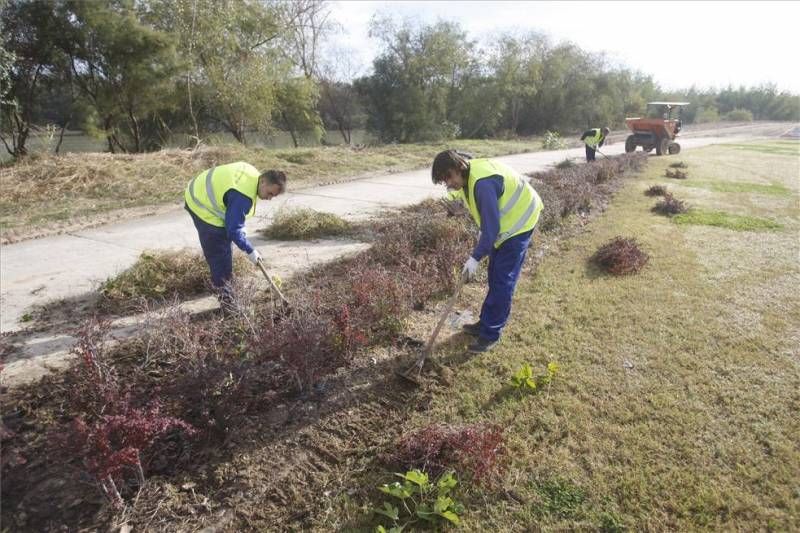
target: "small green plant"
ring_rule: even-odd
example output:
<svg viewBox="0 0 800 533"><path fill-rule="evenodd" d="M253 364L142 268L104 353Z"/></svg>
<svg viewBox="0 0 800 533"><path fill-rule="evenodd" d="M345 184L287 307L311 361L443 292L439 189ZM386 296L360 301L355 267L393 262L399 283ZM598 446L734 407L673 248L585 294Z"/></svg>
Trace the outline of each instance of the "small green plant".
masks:
<svg viewBox="0 0 800 533"><path fill-rule="evenodd" d="M534 377L531 365L525 364L512 376L510 384L521 392L534 392L538 387L550 384L553 377L559 372L559 366L556 362L552 361L548 363L546 373L538 377Z"/></svg>
<svg viewBox="0 0 800 533"><path fill-rule="evenodd" d="M520 390L527 390L534 391L537 387L537 383L533 376L533 372L532 368L529 364L525 364L512 376L511 381L512 386Z"/></svg>
<svg viewBox="0 0 800 533"><path fill-rule="evenodd" d="M562 149L566 147L566 144L561 137L559 133L555 132L552 132L548 130L545 134L542 143L542 148L546 150L551 150Z"/></svg>
<svg viewBox="0 0 800 533"><path fill-rule="evenodd" d="M374 513L384 516L392 520L392 526L388 529L381 524L376 527L376 533L398 533L421 520L433 525L445 523L460 524L459 514L463 513L463 506L452 498L451 493L458 483L452 472L447 472L440 476L435 484L430 481L427 473L415 469L402 474L395 474L403 480L380 486L380 491L391 496L399 501L400 506L395 505L390 501L384 501L382 507L373 509Z"/></svg>

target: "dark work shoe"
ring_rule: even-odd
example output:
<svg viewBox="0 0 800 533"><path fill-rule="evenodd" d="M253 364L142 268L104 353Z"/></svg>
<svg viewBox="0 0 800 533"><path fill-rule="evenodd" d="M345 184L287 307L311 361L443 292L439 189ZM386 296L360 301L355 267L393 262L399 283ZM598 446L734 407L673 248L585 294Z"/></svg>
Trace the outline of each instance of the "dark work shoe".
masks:
<svg viewBox="0 0 800 533"><path fill-rule="evenodd" d="M490 340L480 337L468 347L468 351L472 353L484 353L489 351L499 342L495 340Z"/></svg>
<svg viewBox="0 0 800 533"><path fill-rule="evenodd" d="M466 324L462 326L462 330L467 334L475 337L479 336L480 328L480 321L470 324Z"/></svg>

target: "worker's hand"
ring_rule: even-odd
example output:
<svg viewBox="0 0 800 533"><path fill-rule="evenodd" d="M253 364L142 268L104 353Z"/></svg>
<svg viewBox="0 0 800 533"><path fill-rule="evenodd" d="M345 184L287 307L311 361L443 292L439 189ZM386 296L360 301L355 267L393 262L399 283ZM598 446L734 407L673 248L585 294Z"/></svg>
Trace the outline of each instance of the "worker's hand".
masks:
<svg viewBox="0 0 800 533"><path fill-rule="evenodd" d="M466 276L467 279L472 279L476 275L479 262L470 256L464 264L462 271L462 275Z"/></svg>
<svg viewBox="0 0 800 533"><path fill-rule="evenodd" d="M257 265L260 260L261 262L262 258L258 250L254 249L251 253L249 253L247 257L252 263Z"/></svg>

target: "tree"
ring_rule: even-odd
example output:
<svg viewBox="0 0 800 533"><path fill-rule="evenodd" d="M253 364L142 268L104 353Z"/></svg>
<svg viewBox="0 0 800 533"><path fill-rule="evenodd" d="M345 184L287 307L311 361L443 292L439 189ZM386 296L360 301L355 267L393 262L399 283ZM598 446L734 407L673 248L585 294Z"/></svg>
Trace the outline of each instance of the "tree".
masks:
<svg viewBox="0 0 800 533"><path fill-rule="evenodd" d="M279 123L291 136L295 147L299 146L299 133L311 134L318 143L323 134L322 123L316 108L319 95L316 83L310 78L300 76L285 81L278 86L276 97L277 101L276 111Z"/></svg>
<svg viewBox="0 0 800 533"><path fill-rule="evenodd" d="M11 138L0 137L7 151L14 157L27 155L27 142L35 124L40 94L50 78L54 77L63 61L56 46L56 39L62 32L54 13L54 4L45 0L10 0L0 12L0 27L3 35L2 46L4 81L4 97L0 103L0 130L5 132Z"/></svg>
<svg viewBox="0 0 800 533"><path fill-rule="evenodd" d="M510 34L503 35L493 43L489 62L493 76L498 86L499 95L503 103L504 128L514 133L519 133L520 122L523 110L530 105L533 97L538 91L541 84L544 54L548 44L545 37L536 33L531 33L520 38Z"/></svg>
<svg viewBox="0 0 800 533"><path fill-rule="evenodd" d="M386 141L412 142L456 137L460 131L460 125L453 122L454 97L469 77L476 64L474 57L474 42L468 40L466 34L457 24L442 22L417 28L406 22L399 26L391 19L374 18L372 22L370 34L379 38L384 43L384 52L373 61L374 74L358 79L356 84L368 110L368 127Z"/></svg>
<svg viewBox="0 0 800 533"><path fill-rule="evenodd" d="M160 145L156 135L146 135L144 122L149 121L158 127L158 114L174 89L177 60L174 42L170 36L143 23L133 0L106 0L92 2L68 1L63 17L71 32L71 38L63 43L63 49L69 55L73 82L94 112L86 128L106 137L110 152L118 150L140 152Z"/></svg>
<svg viewBox="0 0 800 533"><path fill-rule="evenodd" d="M339 48L332 48L325 59L320 64L317 75L320 80L320 99L318 104L322 120L325 124L337 129L342 136L345 143L349 145L352 140L352 132L354 128L363 125L364 119L364 112L356 89L352 81L358 76L360 70L354 59L356 55L354 50Z"/></svg>

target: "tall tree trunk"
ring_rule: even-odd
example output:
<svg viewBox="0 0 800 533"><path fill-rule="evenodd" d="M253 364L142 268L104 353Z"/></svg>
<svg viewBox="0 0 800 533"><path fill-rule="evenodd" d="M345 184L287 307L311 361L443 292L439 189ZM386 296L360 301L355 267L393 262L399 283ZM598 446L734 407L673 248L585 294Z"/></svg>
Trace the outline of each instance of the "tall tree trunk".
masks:
<svg viewBox="0 0 800 533"><path fill-rule="evenodd" d="M59 154L61 145L62 145L64 134L67 126L71 120L71 116L69 116L62 125L60 130L59 139L54 151L55 154Z"/></svg>
<svg viewBox="0 0 800 533"><path fill-rule="evenodd" d="M285 124L292 139L295 149L299 146L295 131L287 117L284 111L282 109L281 114Z"/></svg>
<svg viewBox="0 0 800 533"><path fill-rule="evenodd" d="M141 153L141 137L139 124L138 120L135 115L129 107L128 113L130 124L130 128L134 141L134 149L135 153Z"/></svg>

